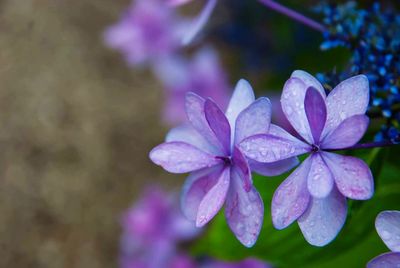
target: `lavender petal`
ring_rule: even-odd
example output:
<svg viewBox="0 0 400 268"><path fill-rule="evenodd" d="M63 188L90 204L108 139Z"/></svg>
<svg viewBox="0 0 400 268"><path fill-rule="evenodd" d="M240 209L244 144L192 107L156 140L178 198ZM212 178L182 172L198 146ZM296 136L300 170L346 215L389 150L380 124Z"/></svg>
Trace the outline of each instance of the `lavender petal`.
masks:
<svg viewBox="0 0 400 268"><path fill-rule="evenodd" d="M400 211L382 211L377 217L375 223L376 230L383 241L390 250L396 252L400 252Z"/></svg>
<svg viewBox="0 0 400 268"><path fill-rule="evenodd" d="M328 166L335 180L337 186L340 192L345 196L352 199L361 200L366 200L371 198L374 192L374 182L372 174L367 164L363 161L357 158L349 156L345 156L337 154L324 152L323 154L323 158Z"/></svg>
<svg viewBox="0 0 400 268"><path fill-rule="evenodd" d="M218 212L224 204L229 187L230 183L230 167L225 167L219 177L217 182L207 193L202 200L199 206L196 221L196 226L201 227L208 223Z"/></svg>
<svg viewBox="0 0 400 268"><path fill-rule="evenodd" d="M244 246L248 247L252 247L256 241L261 230L264 212L263 202L257 190L252 186L249 191L245 191L242 186L241 177L234 171L232 175L231 187L228 194L226 202L225 215L229 226L235 235Z"/></svg>
<svg viewBox="0 0 400 268"><path fill-rule="evenodd" d="M323 142L322 140L321 147L324 149L340 149L350 147L356 144L362 137L365 133L367 129L369 122L369 118L365 115L354 115L342 121L336 128L326 136L325 136Z"/></svg>
<svg viewBox="0 0 400 268"><path fill-rule="evenodd" d="M284 229L301 216L309 205L310 195L307 189L307 177L310 169L311 161L308 157L290 176L285 179L275 192L273 196L271 208L272 218L273 224L276 229Z"/></svg>
<svg viewBox="0 0 400 268"><path fill-rule="evenodd" d="M298 221L299 226L306 240L312 245L321 247L331 242L337 235L343 226L345 222L347 214L347 208L346 199L335 187L327 197L322 199L312 198L308 208Z"/></svg>
<svg viewBox="0 0 400 268"><path fill-rule="evenodd" d="M236 121L235 132L235 144L239 143L244 139L250 136L257 134L262 134L268 132L271 120L271 103L269 99L264 97L258 99L245 109L239 114Z"/></svg>
<svg viewBox="0 0 400 268"><path fill-rule="evenodd" d="M149 155L151 160L156 164L162 166L166 170L172 173L184 173L193 171L208 167L211 167L220 163L221 163L221 160L197 148L192 145L182 142L167 142L159 145L152 150Z"/></svg>

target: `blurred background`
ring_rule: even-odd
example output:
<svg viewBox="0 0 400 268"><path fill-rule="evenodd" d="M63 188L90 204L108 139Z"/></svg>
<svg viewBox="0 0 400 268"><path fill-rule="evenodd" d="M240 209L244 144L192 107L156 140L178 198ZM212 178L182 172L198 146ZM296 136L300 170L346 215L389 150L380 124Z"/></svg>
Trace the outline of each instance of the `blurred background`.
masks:
<svg viewBox="0 0 400 268"><path fill-rule="evenodd" d="M161 115L165 97L161 84L147 68L130 68L119 53L107 47L103 39L105 29L118 21L122 12L130 5L130 1L88 0L73 1L59 0L0 0L0 218L0 267L117 267L119 240L121 230L119 221L121 213L132 204L147 184L161 184L165 189L179 190L185 177L170 174L152 164L148 158L148 151L163 140L168 127ZM325 52L319 51L322 35L261 7L256 1L243 7L243 1L221 0L204 33L206 41L197 42L183 53L189 54L206 43L211 43L216 47L230 86L243 77L249 80L259 95L279 96L282 85L294 69L305 69L311 73L327 71L345 65L349 55L344 49ZM319 19L318 15L312 14L308 9L319 1L293 1L284 2ZM188 14L195 14L201 4L182 9Z"/></svg>
<svg viewBox="0 0 400 268"><path fill-rule="evenodd" d="M162 99L160 86L147 71L133 71L127 68L122 58L105 47L102 40L104 28L117 20L121 11L129 5L129 1L86 0L82 1L34 0L20 1L0 1L0 142L1 146L0 167L1 176L0 183L0 267L116 267L120 229L119 224L119 214L130 205L144 184L156 182L169 186L180 184L177 179L153 166L148 159L148 151L163 138L167 128L160 124L159 109Z"/></svg>

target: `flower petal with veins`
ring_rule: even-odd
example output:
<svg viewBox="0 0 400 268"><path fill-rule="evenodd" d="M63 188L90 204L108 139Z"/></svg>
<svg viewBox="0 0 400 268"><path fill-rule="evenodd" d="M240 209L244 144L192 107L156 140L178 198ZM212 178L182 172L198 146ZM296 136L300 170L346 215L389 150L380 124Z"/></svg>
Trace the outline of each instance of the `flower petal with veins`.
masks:
<svg viewBox="0 0 400 268"><path fill-rule="evenodd" d="M363 161L357 158L349 156L343 156L338 154L323 152L322 154L325 161L329 168L332 173L339 191L345 196L352 199L359 200L366 200L371 198L374 192L374 182L372 174L367 164Z"/></svg>

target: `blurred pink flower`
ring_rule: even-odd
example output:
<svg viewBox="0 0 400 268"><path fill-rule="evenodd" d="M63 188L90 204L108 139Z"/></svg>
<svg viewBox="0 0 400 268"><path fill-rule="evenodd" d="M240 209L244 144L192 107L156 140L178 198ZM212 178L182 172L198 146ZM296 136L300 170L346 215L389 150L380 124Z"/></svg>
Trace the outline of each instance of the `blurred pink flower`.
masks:
<svg viewBox="0 0 400 268"><path fill-rule="evenodd" d="M178 56L170 57L158 62L155 66L155 72L160 81L164 84L166 97L165 106L163 116L163 120L169 124L174 125L186 121L185 106L185 94L190 91L194 92L200 96L205 98L209 97L215 101L221 108L225 109L227 105L230 87L227 80L227 75L222 67L217 52L210 48L203 48L194 55L191 60Z"/></svg>
<svg viewBox="0 0 400 268"><path fill-rule="evenodd" d="M105 31L104 38L105 42L109 47L119 50L124 56L127 62L131 65L136 65L146 63L150 61L157 60L174 52L180 45L185 25L185 21L176 14L174 9L161 0L135 0L122 16L120 20L115 25L111 26Z"/></svg>
<svg viewBox="0 0 400 268"><path fill-rule="evenodd" d="M199 229L195 227L193 223L189 221L181 214L177 200L176 200L163 191L155 189L148 189L137 203L123 215L122 220L123 233L121 239L121 249L120 266L123 268L148 268L169 267L173 268L186 267L191 266L182 266L182 263L190 263L190 259L180 255L177 251L177 243L193 238L199 233ZM165 264L170 263L170 266Z"/></svg>

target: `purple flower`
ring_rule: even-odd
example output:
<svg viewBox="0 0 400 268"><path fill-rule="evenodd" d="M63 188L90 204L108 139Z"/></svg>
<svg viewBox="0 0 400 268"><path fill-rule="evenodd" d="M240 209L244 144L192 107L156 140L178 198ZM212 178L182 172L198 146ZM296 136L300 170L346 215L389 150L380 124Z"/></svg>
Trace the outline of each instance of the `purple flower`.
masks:
<svg viewBox="0 0 400 268"><path fill-rule="evenodd" d="M171 267L179 267L177 266L172 266L172 263L180 263L178 258L177 243L193 238L199 233L199 229L195 228L194 224L186 219L180 212L178 202L174 202L174 199L159 189L150 189L145 192L140 200L130 209L123 215L122 220L123 233L121 239L121 252L120 261L121 267L126 268L134 267L153 268L157 268L166 263L171 263Z"/></svg>
<svg viewBox="0 0 400 268"><path fill-rule="evenodd" d="M381 238L386 245L392 252L382 254L376 257L368 263L367 268L385 268L400 267L400 211L382 211L377 217L375 222L375 226L378 233Z"/></svg>
<svg viewBox="0 0 400 268"><path fill-rule="evenodd" d="M163 82L165 89L166 101L163 114L164 121L172 125L186 121L185 108L185 96L190 90L202 97L211 97L220 107L225 108L227 104L228 100L229 85L227 80L227 76L220 63L217 52L210 48L203 48L196 53L193 58L189 60L185 58L176 56L159 61L155 66L155 70L156 76Z"/></svg>
<svg viewBox="0 0 400 268"><path fill-rule="evenodd" d="M303 71L295 71L284 87L281 99L282 109L287 118L302 139L295 138L281 129L270 129L270 133L249 137L240 143L241 150L248 158L261 162L268 163L307 153L311 154L279 187L274 194L272 202L272 218L275 228L282 229L297 220L304 237L311 245L324 246L334 239L344 224L347 212L346 197L358 200L370 199L374 191L374 184L371 172L367 164L358 158L331 153L329 149L340 149L352 146L361 139L367 128L369 120L365 114L369 100L369 92L368 79L363 75L353 77L342 82L327 96L322 86L314 77Z"/></svg>
<svg viewBox="0 0 400 268"><path fill-rule="evenodd" d="M263 218L263 203L259 194L253 185L249 165L255 165L265 173L276 174L282 173L297 163L295 158L272 164L263 164L253 161L249 163L237 145L243 140L256 134L267 133L270 126L271 107L268 98L260 98L256 101L251 87L245 80L240 80L237 85L229 104L225 115L211 99L204 99L193 93L188 93L186 99L186 112L191 126L182 126L171 130L166 137L166 142L153 149L150 153L151 160L168 171L174 173L181 173L192 172L184 184L181 200L181 204L184 214L191 220L196 221L197 226L202 227L213 218L225 203L225 215L231 229L241 243L250 248L254 244L259 234Z"/></svg>
<svg viewBox="0 0 400 268"><path fill-rule="evenodd" d="M187 29L182 41L183 45L187 45L192 41L205 25L209 19L217 3L217 0L207 0L207 2L202 10L199 14L199 15L194 18L191 24ZM168 3L173 6L177 6L185 4L194 0L167 0L167 4Z"/></svg>
<svg viewBox="0 0 400 268"><path fill-rule="evenodd" d="M135 0L123 15L118 23L108 28L105 33L105 41L108 46L114 49L120 50L124 55L128 63L132 65L136 65L150 62L156 59L159 59L168 55L175 51L180 45L183 31L186 27L182 19L178 17L174 10L167 5L163 0Z"/></svg>

